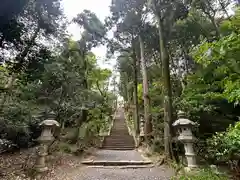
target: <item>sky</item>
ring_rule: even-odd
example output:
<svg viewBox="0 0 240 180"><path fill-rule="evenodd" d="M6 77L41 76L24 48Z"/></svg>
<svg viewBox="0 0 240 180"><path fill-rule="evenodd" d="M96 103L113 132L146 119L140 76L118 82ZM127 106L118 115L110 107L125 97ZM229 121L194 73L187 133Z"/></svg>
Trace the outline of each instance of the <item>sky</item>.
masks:
<svg viewBox="0 0 240 180"><path fill-rule="evenodd" d="M105 18L106 17L110 14L109 7L111 3L112 0L64 0L62 1L62 5L65 14L69 20L70 21L85 9L89 10L95 13L99 19L103 22ZM96 56L98 61L97 61L100 67L113 69L114 64L115 66L116 61L113 59L106 61L105 57L106 51L107 50L105 46L101 46L97 47L92 50L93 52ZM80 28L75 24L71 24L68 28L69 33L72 34L74 40L79 40L80 38Z"/></svg>

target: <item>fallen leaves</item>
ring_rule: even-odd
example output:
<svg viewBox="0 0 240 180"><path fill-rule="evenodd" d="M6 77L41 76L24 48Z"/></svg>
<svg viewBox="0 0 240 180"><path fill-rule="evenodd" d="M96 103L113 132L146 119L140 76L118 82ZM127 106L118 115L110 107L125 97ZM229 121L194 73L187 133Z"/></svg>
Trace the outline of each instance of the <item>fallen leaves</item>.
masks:
<svg viewBox="0 0 240 180"><path fill-rule="evenodd" d="M4 154L0 155L0 179L3 180L32 180L36 179L32 177L33 174L31 173L33 169L36 157L36 148L30 148L26 150L22 150L11 154ZM60 153L58 153L60 152L49 155L47 158L47 166L49 167L49 171L40 179L43 180L63 180L63 179L68 173L81 166L80 161L81 163L80 157L74 156L70 154Z"/></svg>

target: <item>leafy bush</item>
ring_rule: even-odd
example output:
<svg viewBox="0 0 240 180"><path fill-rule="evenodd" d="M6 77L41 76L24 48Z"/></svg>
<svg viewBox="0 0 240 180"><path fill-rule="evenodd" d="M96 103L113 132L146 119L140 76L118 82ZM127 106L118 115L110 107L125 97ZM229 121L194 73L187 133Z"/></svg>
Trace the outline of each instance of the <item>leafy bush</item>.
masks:
<svg viewBox="0 0 240 180"><path fill-rule="evenodd" d="M240 44L240 37L239 33L230 33L229 35L222 37L215 41L204 41L192 50L192 55L195 61L198 65L197 71L192 74L188 75L186 79L187 83L180 98L175 100L177 108L187 112L191 120L196 121L200 124L197 134L198 138L205 141L207 138L211 137L213 133L218 132L225 131L229 124L233 124L238 121L239 111L239 101L240 96L239 89L240 85L239 76L240 65L238 60L240 49L239 42Z"/></svg>
<svg viewBox="0 0 240 180"><path fill-rule="evenodd" d="M235 124L235 126L230 125L228 129L224 132L216 133L212 138L208 139L207 143L208 145L208 154L210 157L210 158L222 161L237 160L239 160L240 154L240 122L239 122Z"/></svg>
<svg viewBox="0 0 240 180"><path fill-rule="evenodd" d="M208 169L204 169L198 172L193 174L194 173L190 174L182 175L178 177L174 177L171 179L176 180L228 180L228 177L227 177L223 175L219 175L215 174L212 170Z"/></svg>
<svg viewBox="0 0 240 180"><path fill-rule="evenodd" d="M3 109L3 112L0 121L1 125L0 130L0 138L4 138L10 140L20 148L23 147L27 147L31 144L33 139L37 138L40 134L39 128L38 126L39 120L33 119L32 114L34 111L32 106L25 102L19 102L11 103L13 102L9 103L6 103Z"/></svg>

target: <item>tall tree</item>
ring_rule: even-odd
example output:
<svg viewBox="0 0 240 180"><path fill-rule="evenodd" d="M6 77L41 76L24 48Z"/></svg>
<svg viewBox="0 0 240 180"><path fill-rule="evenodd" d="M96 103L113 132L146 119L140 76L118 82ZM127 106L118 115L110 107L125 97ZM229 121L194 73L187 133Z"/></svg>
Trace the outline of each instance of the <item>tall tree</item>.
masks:
<svg viewBox="0 0 240 180"><path fill-rule="evenodd" d="M170 66L169 68L170 61L170 57L167 45L169 36L171 34L173 25L176 20L185 16L187 12L185 7L183 3L179 1L171 1L171 2L159 0L150 0L149 2L149 6L151 9L157 21L159 37L160 53L160 55L162 63L164 82L164 119L165 123L164 128L164 140L165 152L166 156L171 158L172 157L171 150L171 127L173 120L172 94L171 84L170 79Z"/></svg>
<svg viewBox="0 0 240 180"><path fill-rule="evenodd" d="M140 34L139 37L140 48L141 60L142 73L143 79L143 90L144 108L144 112L145 126L146 140L148 140L149 133L153 132L152 131L151 119L150 110L150 99L149 95L148 78L146 64L145 56L144 51L144 43L142 38Z"/></svg>
<svg viewBox="0 0 240 180"><path fill-rule="evenodd" d="M32 1L26 0L19 2L13 2L13 0L8 2L4 1L4 10L2 8L0 21L1 25L0 30L0 64L4 64L9 70L8 72L9 76L8 82L4 92L2 101L0 106L4 106L3 105L7 99L8 91L11 91L13 83L23 73L29 71L28 67L29 68L37 70L44 66L39 66L37 65L44 64L45 59L41 58L37 59L43 61L35 64L35 57L38 56L47 57L50 53L50 48L44 44L44 40L48 39L50 43L51 36L52 38L54 34L55 42L59 40L61 35L64 37L63 33L64 29L62 29L60 21L62 20L62 12L60 6L60 0L56 0L44 1L40 0Z"/></svg>
<svg viewBox="0 0 240 180"><path fill-rule="evenodd" d="M84 10L82 13L78 14L76 18L72 20L77 23L79 26L84 28L81 39L78 41L79 47L80 48L76 49L79 53L83 60L84 68L83 68L85 72L83 76L84 82L83 80L83 84L85 91L89 91L89 87L87 79L89 72L88 62L87 55L92 48L97 46L102 43L104 38L106 34L106 30L103 24L97 17L95 14L88 10ZM86 121L88 117L88 111L85 104L84 106L83 104L82 111L81 120L79 120L78 132L77 130L76 135L78 138L79 130L81 123ZM85 101L88 101L89 97L90 96L85 96Z"/></svg>
<svg viewBox="0 0 240 180"><path fill-rule="evenodd" d="M139 25L141 25L141 16L139 13L142 9L144 0L139 1L131 0L128 0L124 1L112 1L112 6L110 7L112 15L111 14L110 21L111 19L111 24L115 24L117 25L117 29L115 33L115 39L122 45L121 49L126 49L131 52L131 58L133 59L133 63L134 81L133 80L134 88L134 99L135 111L136 133L139 134L139 111L137 90L138 84L138 74L139 60L138 55L137 53L139 48L137 34L138 36L139 30L138 24Z"/></svg>

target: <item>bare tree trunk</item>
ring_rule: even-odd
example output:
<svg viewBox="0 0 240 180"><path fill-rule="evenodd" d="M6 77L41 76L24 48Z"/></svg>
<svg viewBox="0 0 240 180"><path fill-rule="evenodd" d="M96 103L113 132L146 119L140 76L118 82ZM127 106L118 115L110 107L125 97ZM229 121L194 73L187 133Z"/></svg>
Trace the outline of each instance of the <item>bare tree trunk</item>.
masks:
<svg viewBox="0 0 240 180"><path fill-rule="evenodd" d="M148 143L150 133L152 132L151 116L150 113L150 99L149 94L148 79L146 65L146 63L144 55L144 43L141 36L139 36L140 49L141 59L141 64L143 80L143 91L144 109L145 129L145 138Z"/></svg>
<svg viewBox="0 0 240 180"><path fill-rule="evenodd" d="M172 158L171 139L171 126L173 121L172 116L173 112L172 101L172 94L170 78L169 59L169 55L167 51L166 44L164 41L163 32L163 23L160 16L158 15L156 15L158 22L158 24L160 47L161 58L163 66L162 65L163 70L164 84L164 139L165 155L170 158Z"/></svg>
<svg viewBox="0 0 240 180"><path fill-rule="evenodd" d="M88 117L88 111L85 106L85 104L81 112L81 119L80 117L77 121L77 128L75 136L76 140L75 138L76 142L77 142L80 131L80 130L82 123L87 121ZM85 72L84 75L83 86L85 90L88 90L89 87L87 79L88 71L88 67L85 51L83 51L82 55L84 62L84 68ZM86 97L88 100L88 95Z"/></svg>
<svg viewBox="0 0 240 180"><path fill-rule="evenodd" d="M15 80L15 78L14 74L10 76L8 80L8 83L5 85L4 90L3 97L1 101L0 102L0 111L4 109L3 108L9 94L9 92L11 92L13 84Z"/></svg>
<svg viewBox="0 0 240 180"><path fill-rule="evenodd" d="M135 126L136 134L137 135L141 134L140 133L140 126L139 128L140 124L139 111L138 96L138 70L137 71L138 62L135 51L134 47L133 50L133 61L134 77L134 98L133 96L135 107L136 105L135 110L135 120L136 128Z"/></svg>

